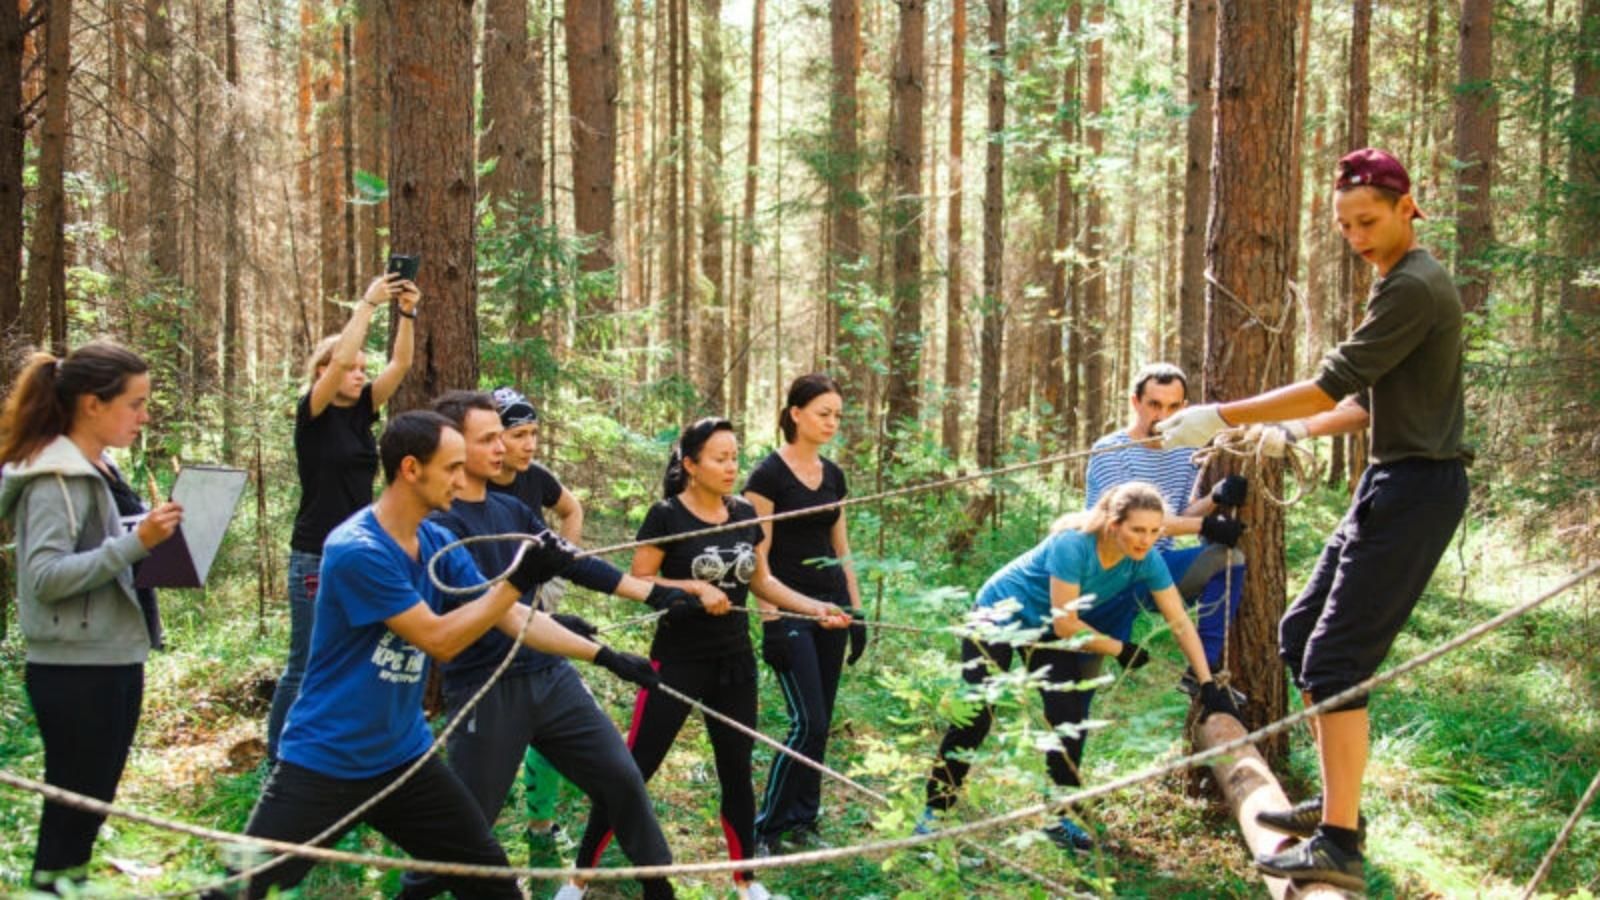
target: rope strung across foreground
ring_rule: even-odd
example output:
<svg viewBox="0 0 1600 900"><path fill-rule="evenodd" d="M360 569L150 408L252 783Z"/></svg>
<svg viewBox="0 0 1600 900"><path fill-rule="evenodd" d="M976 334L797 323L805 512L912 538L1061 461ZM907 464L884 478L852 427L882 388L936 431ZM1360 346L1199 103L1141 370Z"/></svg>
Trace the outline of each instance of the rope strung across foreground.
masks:
<svg viewBox="0 0 1600 900"><path fill-rule="evenodd" d="M1580 819L1600 793L1600 771L1597 771L1575 808L1560 830L1555 840L1541 861L1540 865L1524 890L1521 900L1531 900L1542 882L1548 875L1553 866L1555 860L1567 842Z"/></svg>
<svg viewBox="0 0 1600 900"><path fill-rule="evenodd" d="M841 848L831 848L760 859L597 869L492 867L361 854L230 833L125 809L1 770L0 783L42 795L49 800L104 815L115 816L211 841L247 845L316 860L465 877L613 880L784 868L909 849L952 837L964 837L1050 813L1058 813L1079 804L1185 770L1262 741L1397 679L1529 613L1600 572L1600 562L1572 574L1542 594L1482 622L1451 639L1357 685L1230 742L1079 791L1053 802L1037 803L1010 812L921 835L915 835ZM203 889L195 887L175 896L187 896Z"/></svg>

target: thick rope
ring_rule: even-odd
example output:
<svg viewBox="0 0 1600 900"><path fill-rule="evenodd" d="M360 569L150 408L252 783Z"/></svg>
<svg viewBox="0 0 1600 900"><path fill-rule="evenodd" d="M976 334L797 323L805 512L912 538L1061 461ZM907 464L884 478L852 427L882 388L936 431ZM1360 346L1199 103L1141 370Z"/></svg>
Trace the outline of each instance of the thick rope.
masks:
<svg viewBox="0 0 1600 900"><path fill-rule="evenodd" d="M1543 857L1539 866L1523 891L1522 900L1531 900L1539 887L1551 870L1555 860L1564 847L1582 816L1600 793L1600 771L1598 771L1558 834L1555 841Z"/></svg>
<svg viewBox="0 0 1600 900"><path fill-rule="evenodd" d="M1474 626L1443 643L1342 692L1228 742L1088 788L1052 802L1034 804L1002 814L929 833L842 848L830 848L761 859L599 869L494 867L360 854L219 831L129 810L1 770L0 783L44 796L48 800L103 815L119 817L208 840L255 846L316 860L465 877L523 877L545 879L620 880L791 867L909 849L943 839L973 835L1048 813L1059 813L1079 804L1210 762L1280 733L1373 691L1525 615L1600 572L1600 563L1594 563L1539 595ZM198 888L183 892L182 897L199 892Z"/></svg>

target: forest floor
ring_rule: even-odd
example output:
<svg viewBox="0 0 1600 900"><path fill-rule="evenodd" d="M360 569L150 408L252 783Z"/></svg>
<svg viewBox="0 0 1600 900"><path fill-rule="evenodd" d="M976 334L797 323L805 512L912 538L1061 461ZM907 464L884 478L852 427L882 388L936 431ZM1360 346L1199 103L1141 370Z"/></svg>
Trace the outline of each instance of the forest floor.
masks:
<svg viewBox="0 0 1600 900"><path fill-rule="evenodd" d="M1600 592L1591 585L1378 692L1372 705L1375 739L1364 809L1371 820L1369 883L1372 897L1515 897L1600 763ZM261 729L286 640L287 619L274 605L259 632L253 575L225 573L211 593L169 592L163 596L171 649L151 658L142 728L117 800L128 807L226 829L241 830L263 780ZM825 786L822 837L839 846L905 835L918 809L926 767L955 698L954 639L879 631L864 660L845 674L828 762L896 798L892 806L874 808L834 784ZM1265 897L1231 817L1215 797L1190 798L1183 777L1176 776L1102 799L1086 813L1102 839L1098 853L1073 858L1027 829L985 834L981 843L1087 892L1130 897ZM1406 659L1550 585L1572 567L1562 547L1530 540L1508 526L1475 520L1448 555L1390 660ZM1010 870L987 868L946 842L935 850L774 871L763 880L775 893L792 897L1026 897L1044 894ZM1173 689L1182 663L1170 636L1154 637L1156 664L1100 693L1094 715L1106 723L1088 742L1086 781L1091 785L1181 754L1187 699ZM124 896L196 885L222 872L216 851L168 833L113 820L101 833L90 896ZM726 854L716 819L717 789L702 725L692 721L650 787L678 860L717 860ZM1044 780L1035 742L1045 734L1036 698L1019 696L991 738L958 817L973 820L1038 801ZM940 626L958 619L969 598L931 583L966 584L1038 537L1037 516L981 538L962 563L920 567L924 584L883 598L884 620ZM0 647L0 768L38 777L43 761L23 686L22 641L14 628ZM1553 895L1589 897L1600 885L1600 811L1590 811L1544 887ZM0 791L0 820L13 823L0 843L0 892L18 890L28 873L37 819L36 798ZM1292 592L1343 509L1343 493L1323 490L1294 510L1288 540ZM300 887L301 897L389 896L398 888L398 876L323 865ZM1314 789L1315 761L1304 732L1296 732L1283 782L1292 798ZM632 697L615 678L585 670L601 702L622 721ZM514 863L526 860L515 794L496 827ZM567 608L601 621L632 615L634 608L571 593ZM781 698L763 672L761 727L775 737L786 728ZM732 897L726 879L679 879L680 897ZM581 832L588 803L569 789L559 811L569 834ZM345 838L344 847L397 855L379 836L363 829ZM638 897L636 884L609 882L594 885L591 898ZM617 635L617 644L642 652L648 634ZM772 754L757 747L758 787ZM549 896L554 885L534 884L532 897ZM613 848L606 864L623 863Z"/></svg>

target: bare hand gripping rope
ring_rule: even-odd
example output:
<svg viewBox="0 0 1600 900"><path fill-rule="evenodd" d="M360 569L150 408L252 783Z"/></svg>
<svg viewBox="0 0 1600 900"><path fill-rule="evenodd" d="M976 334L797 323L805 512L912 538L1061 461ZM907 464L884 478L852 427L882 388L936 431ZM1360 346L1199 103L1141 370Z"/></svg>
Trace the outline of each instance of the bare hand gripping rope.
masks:
<svg viewBox="0 0 1600 900"><path fill-rule="evenodd" d="M1544 593L1483 622L1445 642L1351 688L1228 743L1124 776L1093 788L1082 790L1052 803L1042 803L923 835L917 835L842 848L833 848L759 859L642 867L638 866L599 869L494 867L360 854L224 832L130 810L0 770L0 783L41 795L49 800L104 815L116 816L207 840L252 846L321 861L351 863L379 869L395 869L470 877L525 877L544 879L616 880L784 868L908 849L953 837L967 836L1054 812L1209 762L1284 731L1399 678L1531 612L1600 572L1600 562L1574 573ZM164 896L188 896L212 886L206 886Z"/></svg>

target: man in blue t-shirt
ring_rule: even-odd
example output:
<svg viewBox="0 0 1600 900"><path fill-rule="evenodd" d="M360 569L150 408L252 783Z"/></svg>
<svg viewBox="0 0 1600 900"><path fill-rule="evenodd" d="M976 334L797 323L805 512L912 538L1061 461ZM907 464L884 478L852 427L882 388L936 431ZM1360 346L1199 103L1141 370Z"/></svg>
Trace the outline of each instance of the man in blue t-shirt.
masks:
<svg viewBox="0 0 1600 900"><path fill-rule="evenodd" d="M287 720L278 758L246 827L246 834L288 841L309 841L390 784L430 748L432 740L420 705L428 659L451 660L491 628L519 634L529 612L515 602L525 591L571 566L576 549L547 531L523 546L507 579L480 596L446 611L445 596L428 580L427 562L455 538L423 517L448 507L461 482L465 441L448 420L428 411L394 416L378 442L387 487L377 501L336 528L325 543L317 601L317 615L305 679ZM433 860L504 866L508 861L469 792L442 762L431 756L401 787L359 817L412 856ZM566 656L588 658L637 683L653 678L648 661L592 643L538 613L523 636L527 643ZM255 897L297 884L311 868L311 860L291 858L250 879L245 894ZM520 898L514 879L445 878L457 898ZM469 555L460 548L441 557L437 572L445 583L468 585L484 581Z"/></svg>
<svg viewBox="0 0 1600 900"><path fill-rule="evenodd" d="M525 646L518 649L508 669L473 709L471 720L449 737L447 761L490 823L498 817L526 748L535 747L561 776L571 781L612 817L619 845L635 865L669 865L673 861L640 773L616 725L596 703L572 665L559 656ZM450 509L433 513L428 520L460 537L512 533L535 533L546 529L543 519L515 495L488 490L489 479L501 468L503 424L492 395L475 391L449 391L431 405L464 436L465 454L461 485ZM512 646L505 636L490 630L442 668L446 714L452 716L478 690ZM559 573L584 588L649 603L658 609L698 603L686 593L633 577L598 559L585 558ZM514 543L484 541L468 548L483 569L498 572L510 565ZM401 900L423 900L441 893L448 885L440 878L408 873ZM673 897L672 887L665 878L643 881L645 900ZM593 634L594 628L577 616L558 612L552 617L579 634ZM523 601L533 601L539 584L524 594Z"/></svg>
<svg viewBox="0 0 1600 900"><path fill-rule="evenodd" d="M1235 547L1244 528L1240 521L1221 512L1241 505L1247 488L1242 476L1230 476L1217 483L1209 495L1192 500L1198 474L1193 448L1164 448L1154 426L1187 406L1187 380L1183 370L1169 363L1154 363L1141 370L1135 378L1130 403L1133 419L1128 427L1097 440L1092 449L1125 446L1121 451L1099 453L1091 457L1086 472L1085 506L1092 509L1107 490L1135 480L1157 486L1172 513L1165 519L1163 536L1155 545L1187 604L1198 607L1198 631L1209 664L1214 672L1223 668L1227 626L1237 618L1244 580L1244 557ZM1207 542L1178 549L1173 537L1198 534ZM1193 695L1195 683L1192 671L1186 672L1179 688ZM1139 599L1149 608L1148 594Z"/></svg>

